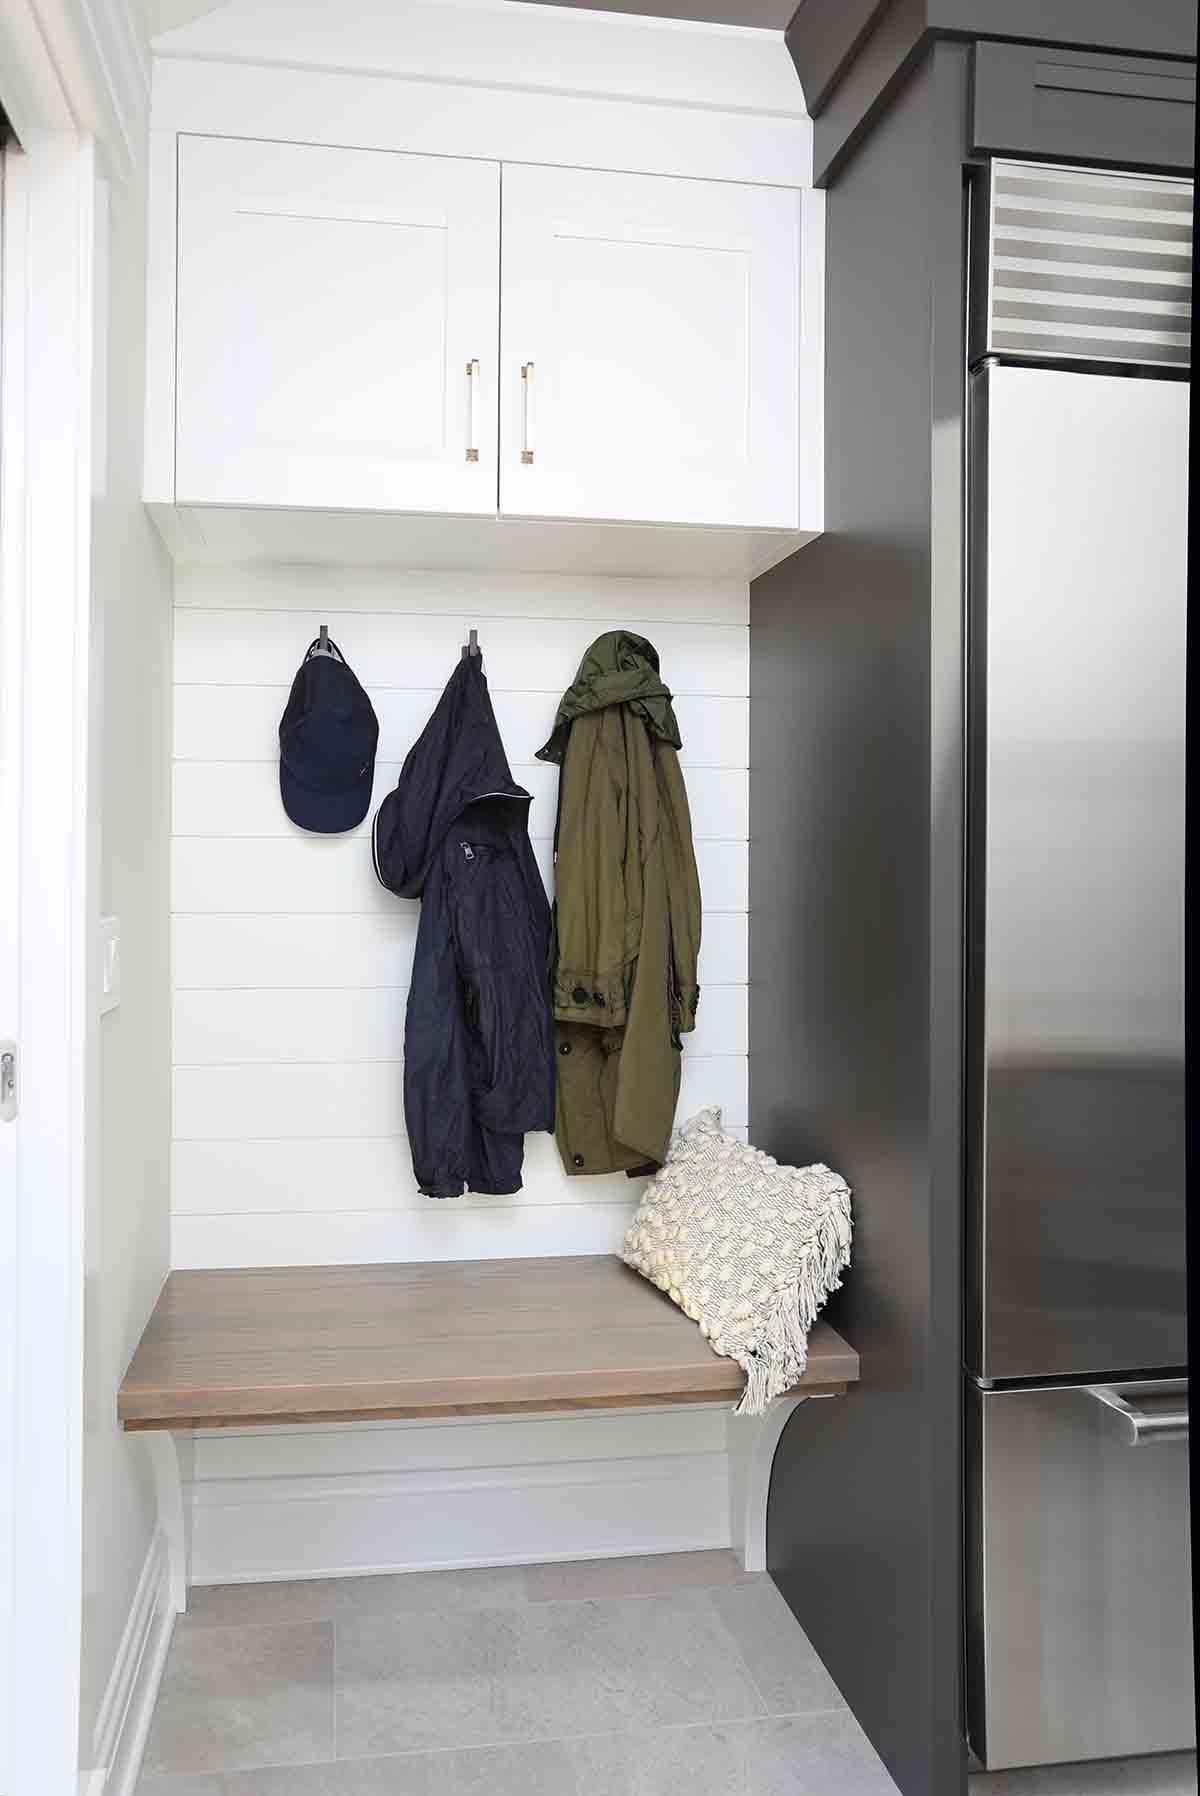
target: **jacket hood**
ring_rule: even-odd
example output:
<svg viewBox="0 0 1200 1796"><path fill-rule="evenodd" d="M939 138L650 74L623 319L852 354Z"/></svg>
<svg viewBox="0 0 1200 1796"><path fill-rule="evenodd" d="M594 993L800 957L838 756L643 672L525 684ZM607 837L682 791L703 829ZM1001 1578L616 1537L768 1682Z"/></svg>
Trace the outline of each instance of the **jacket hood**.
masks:
<svg viewBox="0 0 1200 1796"><path fill-rule="evenodd" d="M504 750L479 655L464 657L450 678L429 721L404 762L396 787L381 803L372 829L375 872L383 885L401 897L420 897L431 865L452 826L468 806L485 797L509 798L529 805L531 794L514 782Z"/></svg>
<svg viewBox="0 0 1200 1796"><path fill-rule="evenodd" d="M600 636L585 653L574 681L562 697L549 740L537 753L537 759L562 763L571 723L580 716L616 705L627 705L642 718L653 735L677 749L682 746L670 690L660 677L658 653L648 640L627 631L613 631Z"/></svg>

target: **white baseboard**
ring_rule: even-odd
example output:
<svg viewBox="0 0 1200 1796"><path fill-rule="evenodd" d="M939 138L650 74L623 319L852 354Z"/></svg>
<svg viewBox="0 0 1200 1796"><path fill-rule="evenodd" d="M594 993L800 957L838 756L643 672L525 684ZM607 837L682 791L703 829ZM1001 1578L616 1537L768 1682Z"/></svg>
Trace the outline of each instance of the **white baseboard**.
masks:
<svg viewBox="0 0 1200 1796"><path fill-rule="evenodd" d="M168 1544L160 1528L151 1541L93 1733L93 1756L97 1767L80 1780L80 1796L134 1796L145 1746L173 1632L175 1615L170 1596Z"/></svg>
<svg viewBox="0 0 1200 1796"><path fill-rule="evenodd" d="M731 1541L725 1407L626 1411L262 1431L242 1430L195 1437L194 1473L189 1488L192 1582L204 1584L542 1562L728 1547Z"/></svg>

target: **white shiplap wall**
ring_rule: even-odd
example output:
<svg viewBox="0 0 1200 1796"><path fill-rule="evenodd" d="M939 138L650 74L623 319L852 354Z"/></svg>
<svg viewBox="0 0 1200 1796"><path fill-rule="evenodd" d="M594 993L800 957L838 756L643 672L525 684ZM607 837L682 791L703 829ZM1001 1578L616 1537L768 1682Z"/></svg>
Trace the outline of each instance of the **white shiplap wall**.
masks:
<svg viewBox="0 0 1200 1796"><path fill-rule="evenodd" d="M418 906L396 899L375 882L366 824L346 837L315 838L291 826L278 800L276 727L296 665L323 620L370 692L382 725L374 803L389 789L455 663L468 626L478 626L496 712L515 777L535 794L530 827L548 889L557 770L533 760L585 647L601 631L624 623L651 637L676 696L704 902L700 1024L686 1044L680 1116L714 1101L738 1130L747 1123L748 593L743 584L245 567L179 569L176 582L173 861L174 1086L172 1263L177 1267L458 1258L612 1251L641 1185L623 1178L566 1179L550 1135L527 1137L524 1190L514 1199L474 1198L436 1204L415 1190L403 1127L401 1043Z"/></svg>

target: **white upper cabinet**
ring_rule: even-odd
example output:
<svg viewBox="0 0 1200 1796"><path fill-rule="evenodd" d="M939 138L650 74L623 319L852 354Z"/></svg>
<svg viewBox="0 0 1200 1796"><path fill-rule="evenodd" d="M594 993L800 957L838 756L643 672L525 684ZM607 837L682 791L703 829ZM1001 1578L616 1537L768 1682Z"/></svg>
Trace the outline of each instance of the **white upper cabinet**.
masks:
<svg viewBox="0 0 1200 1796"><path fill-rule="evenodd" d="M497 484L496 456L500 171L496 162L183 134L179 141L175 498L179 503L494 514Z"/></svg>
<svg viewBox="0 0 1200 1796"><path fill-rule="evenodd" d="M145 495L177 556L292 553L304 559L388 561L415 566L529 566L621 572L761 571L819 532L821 504L822 237L815 197L783 186L185 132L153 134Z"/></svg>
<svg viewBox="0 0 1200 1796"><path fill-rule="evenodd" d="M792 189L506 163L503 174L500 508L505 514L791 529L799 522L800 195Z"/></svg>

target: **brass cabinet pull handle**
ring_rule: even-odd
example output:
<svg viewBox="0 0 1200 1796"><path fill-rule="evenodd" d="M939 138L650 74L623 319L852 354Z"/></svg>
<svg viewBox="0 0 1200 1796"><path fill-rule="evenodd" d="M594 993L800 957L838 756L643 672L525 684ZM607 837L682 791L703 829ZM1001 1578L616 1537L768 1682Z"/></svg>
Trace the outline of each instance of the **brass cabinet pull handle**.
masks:
<svg viewBox="0 0 1200 1796"><path fill-rule="evenodd" d="M521 373L523 388L523 446L521 454L521 462L526 465L532 465L535 457L534 442L534 389L535 367L533 361L522 364Z"/></svg>
<svg viewBox="0 0 1200 1796"><path fill-rule="evenodd" d="M480 364L478 359L472 359L466 363L468 390L468 443L466 451L466 459L468 463L477 463L479 459L477 417L477 395Z"/></svg>

